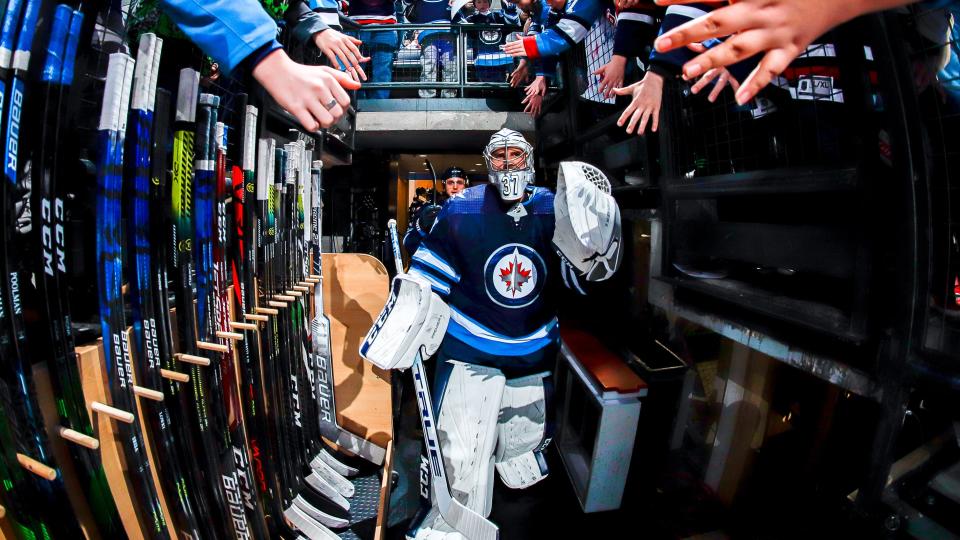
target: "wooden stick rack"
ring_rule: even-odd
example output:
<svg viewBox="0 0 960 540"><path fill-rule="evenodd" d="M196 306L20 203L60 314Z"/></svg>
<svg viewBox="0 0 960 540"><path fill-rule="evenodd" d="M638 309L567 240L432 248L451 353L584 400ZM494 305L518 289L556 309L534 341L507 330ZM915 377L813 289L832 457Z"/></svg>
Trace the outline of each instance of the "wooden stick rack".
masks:
<svg viewBox="0 0 960 540"><path fill-rule="evenodd" d="M126 534L131 540L143 539L151 525L134 498L117 422L131 423L138 417L145 437L145 449L170 537L178 538L167 499L159 480L153 441L147 436L146 415L151 413L150 404L164 399L163 392L138 386L132 372L136 411L124 411L113 407L104 365L102 340L95 344L77 347L76 352L84 397L94 431L93 437L60 426L47 365L39 364L34 368L34 378L54 457L60 468L69 498L87 540L97 540L101 537L73 466L69 445L76 444L99 453L107 481ZM389 375L364 364L346 344L361 338L385 300L387 291L386 270L372 257L349 254L324 256L324 271L334 278L324 284L325 312L331 317L336 371L341 374L337 379L339 405L338 420L353 431L387 447L387 459L384 468L375 538L382 539L386 532L385 524L393 457ZM265 302L269 307L254 307L254 313L238 313L231 304L230 329L218 333L218 338L232 344L243 339L242 330L254 330L256 341L260 340L259 323L268 321L291 302L301 299L311 317L315 311L312 290L319 280L312 276L301 284ZM22 467L47 479L55 478L57 471L26 456L17 456ZM0 540L17 538L6 510L0 506ZM218 343L197 342L198 349L216 352L233 352L238 367L236 347ZM177 353L185 371L189 364L209 364L208 358ZM164 378L187 384L191 376L180 371L160 370ZM135 354L133 331L128 329L129 354ZM332 300L337 296L360 300L361 308L353 303ZM331 286L338 273L349 287ZM359 373L362 380L354 380Z"/></svg>

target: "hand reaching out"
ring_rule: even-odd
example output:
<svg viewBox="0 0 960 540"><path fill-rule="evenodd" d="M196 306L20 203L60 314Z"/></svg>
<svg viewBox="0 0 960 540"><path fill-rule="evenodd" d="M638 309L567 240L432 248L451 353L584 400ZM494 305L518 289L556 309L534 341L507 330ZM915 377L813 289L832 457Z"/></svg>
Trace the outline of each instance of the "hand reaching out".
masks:
<svg viewBox="0 0 960 540"><path fill-rule="evenodd" d="M534 94L541 96L541 97L545 95L547 88L546 80L544 76L540 75L535 78L534 81L525 88L525 93L527 97Z"/></svg>
<svg viewBox="0 0 960 540"><path fill-rule="evenodd" d="M534 93L532 94L528 94L522 102L525 106L524 112L529 114L534 118L536 118L540 115L542 108L543 95Z"/></svg>
<svg viewBox="0 0 960 540"><path fill-rule="evenodd" d="M716 101L717 97L728 84L735 93L739 90L740 84L727 69L723 67L709 69L691 88L692 94L697 94L710 83L715 81L713 90L708 94L708 101L712 103Z"/></svg>
<svg viewBox="0 0 960 540"><path fill-rule="evenodd" d="M522 39L518 39L520 40L513 41L501 46L501 48L505 54L514 57L525 57L527 56Z"/></svg>
<svg viewBox="0 0 960 540"><path fill-rule="evenodd" d="M310 66L296 63L280 48L269 54L255 66L252 73L254 77L280 105L297 119L307 131L314 132L321 128L329 127L337 122L350 105L350 98L345 90L355 90L360 88L360 83L353 80L344 72L325 66Z"/></svg>
<svg viewBox="0 0 960 540"><path fill-rule="evenodd" d="M622 127L629 119L626 129L626 134L632 134L637 127L637 135L644 135L646 127L650 122L651 131L656 132L659 124L659 114L662 101L663 87L663 78L649 70L642 80L624 88L618 88L613 91L617 95L632 95L632 101L618 119L617 125Z"/></svg>
<svg viewBox="0 0 960 540"><path fill-rule="evenodd" d="M358 39L348 36L331 28L314 34L313 38L317 47L328 59L335 68L341 65L346 67L348 72L353 76L354 80L368 80L360 64L369 61L370 57L364 57L358 47L362 42Z"/></svg>
<svg viewBox="0 0 960 540"><path fill-rule="evenodd" d="M522 59L516 69L510 74L510 86L514 88L518 87L528 79L529 75L529 63L527 59Z"/></svg>
<svg viewBox="0 0 960 540"><path fill-rule="evenodd" d="M666 32L657 39L654 45L658 51L664 52L693 43L726 36L733 36L722 43L688 61L683 67L684 78L692 79L714 68L728 66L762 52L766 52L759 64L745 80L736 94L737 103L743 104L750 100L776 76L789 66L790 62L818 37L834 27L859 15L911 3L916 0L740 0L706 14ZM655 0L658 5L687 4L693 0Z"/></svg>
<svg viewBox="0 0 960 540"><path fill-rule="evenodd" d="M600 93L605 97L609 98L615 95L614 89L622 87L627 59L626 57L618 55L613 55L610 61L592 73L600 76L599 87Z"/></svg>

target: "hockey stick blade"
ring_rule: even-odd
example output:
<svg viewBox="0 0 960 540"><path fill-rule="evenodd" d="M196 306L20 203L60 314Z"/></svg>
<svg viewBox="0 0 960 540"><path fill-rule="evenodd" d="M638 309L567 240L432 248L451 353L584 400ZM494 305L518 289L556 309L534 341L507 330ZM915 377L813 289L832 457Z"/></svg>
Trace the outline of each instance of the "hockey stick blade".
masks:
<svg viewBox="0 0 960 540"><path fill-rule="evenodd" d="M314 466L315 461L310 463L314 473L333 487L344 497L349 498L353 496L355 492L353 484L331 467L321 460Z"/></svg>
<svg viewBox="0 0 960 540"><path fill-rule="evenodd" d="M330 333L330 319L319 310L317 314L311 322L313 338L313 346L321 372L317 382L317 387L320 398L321 415L319 425L321 435L332 441L338 446L354 454L358 455L376 465L383 465L386 453L386 449L345 429L338 424L336 418L333 378L329 341Z"/></svg>
<svg viewBox="0 0 960 540"><path fill-rule="evenodd" d="M353 477L359 474L360 470L347 464L343 463L325 449L324 449L314 457L311 463L311 467L315 470L318 466L316 462L321 461L325 463L341 475L348 478Z"/></svg>
<svg viewBox="0 0 960 540"><path fill-rule="evenodd" d="M295 503L283 511L284 515L289 522L302 534L311 540L335 540L339 538L338 536L308 515Z"/></svg>
<svg viewBox="0 0 960 540"><path fill-rule="evenodd" d="M345 497L336 490L336 488L320 476L315 472L311 472L305 479L306 484L317 493L324 496L332 502L345 510L349 511L350 503Z"/></svg>

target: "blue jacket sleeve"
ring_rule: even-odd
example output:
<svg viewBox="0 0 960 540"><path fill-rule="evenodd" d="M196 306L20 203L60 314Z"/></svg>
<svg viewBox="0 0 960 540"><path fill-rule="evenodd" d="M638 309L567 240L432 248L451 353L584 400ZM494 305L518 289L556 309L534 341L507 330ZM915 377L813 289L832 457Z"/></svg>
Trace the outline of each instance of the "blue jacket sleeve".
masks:
<svg viewBox="0 0 960 540"><path fill-rule="evenodd" d="M333 27L340 27L339 14L340 2L337 0L309 0L307 2L312 10L320 15L321 20L327 25Z"/></svg>
<svg viewBox="0 0 960 540"><path fill-rule="evenodd" d="M674 76L680 73L683 64L694 57L696 53L685 47L681 47L670 51L662 53L652 49L650 56L650 69L661 76ZM710 12L713 8L708 4L699 3L687 5L671 5L667 9L661 24L660 35L687 22Z"/></svg>
<svg viewBox="0 0 960 540"><path fill-rule="evenodd" d="M191 41L220 64L221 70L227 73L232 71L245 60L256 52L257 59L263 58L269 52L281 46L276 42L277 26L273 19L267 14L256 0L212 0L208 1L190 0L161 0L163 9Z"/></svg>
<svg viewBox="0 0 960 540"><path fill-rule="evenodd" d="M515 4L507 0L503 0L502 5L501 12L506 24L521 27L519 8Z"/></svg>
<svg viewBox="0 0 960 540"><path fill-rule="evenodd" d="M638 7L621 10L617 12L613 54L630 58L642 56L647 46L651 46L656 30L656 6L651 3L642 3Z"/></svg>
<svg viewBox="0 0 960 540"><path fill-rule="evenodd" d="M569 0L555 25L550 25L542 32L537 35L524 38L524 48L529 58L536 58L542 56L557 56L584 39L595 21L601 14L604 7L599 0Z"/></svg>

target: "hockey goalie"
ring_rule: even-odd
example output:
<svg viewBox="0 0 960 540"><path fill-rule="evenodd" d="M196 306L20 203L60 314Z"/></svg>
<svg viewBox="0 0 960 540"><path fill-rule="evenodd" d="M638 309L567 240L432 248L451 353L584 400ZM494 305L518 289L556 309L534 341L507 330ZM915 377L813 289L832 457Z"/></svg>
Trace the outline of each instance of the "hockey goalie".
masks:
<svg viewBox="0 0 960 540"><path fill-rule="evenodd" d="M518 131L502 129L492 136L484 152L490 183L467 189L448 200L413 258L408 272L397 275L389 301L361 347L361 355L383 369L405 369L436 352L437 365L431 392L442 461L452 500L465 512L452 512L437 504L436 482L432 504L415 518L407 537L416 539L473 538L481 535L461 524L463 513L490 516L495 471L509 488L527 488L544 479L548 473L543 453L551 439L549 416L553 369L559 345L556 301L559 286L584 294L583 282L608 280L618 268L621 255L620 214L605 176L596 167L580 162L565 162L560 165L557 193L535 185L532 147Z"/></svg>

